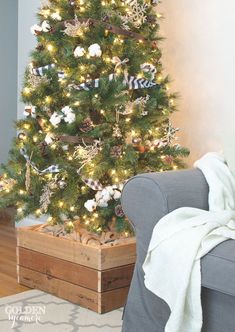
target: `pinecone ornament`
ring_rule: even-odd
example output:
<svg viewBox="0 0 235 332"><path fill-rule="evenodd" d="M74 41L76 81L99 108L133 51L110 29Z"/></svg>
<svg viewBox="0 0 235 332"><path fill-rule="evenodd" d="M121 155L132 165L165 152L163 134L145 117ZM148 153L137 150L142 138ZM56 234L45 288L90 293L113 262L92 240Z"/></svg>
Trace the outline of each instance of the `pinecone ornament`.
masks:
<svg viewBox="0 0 235 332"><path fill-rule="evenodd" d="M45 47L43 44L39 43L36 47L36 48L38 51L42 51L46 48Z"/></svg>
<svg viewBox="0 0 235 332"><path fill-rule="evenodd" d="M79 128L81 131L86 133L87 132L91 131L93 127L93 123L90 118L88 118L84 120L79 127Z"/></svg>
<svg viewBox="0 0 235 332"><path fill-rule="evenodd" d="M121 205L117 205L115 208L115 213L117 217L124 217L125 214L124 213Z"/></svg>
<svg viewBox="0 0 235 332"><path fill-rule="evenodd" d="M110 156L114 158L119 158L122 154L122 146L118 145L120 146L113 146L110 150Z"/></svg>

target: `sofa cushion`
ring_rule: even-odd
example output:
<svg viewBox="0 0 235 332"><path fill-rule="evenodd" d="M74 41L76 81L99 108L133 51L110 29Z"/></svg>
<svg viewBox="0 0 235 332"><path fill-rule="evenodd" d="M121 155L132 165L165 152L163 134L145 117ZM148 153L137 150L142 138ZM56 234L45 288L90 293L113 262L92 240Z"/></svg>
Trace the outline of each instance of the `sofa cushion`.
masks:
<svg viewBox="0 0 235 332"><path fill-rule="evenodd" d="M230 295L235 296L235 240L229 240L222 243L216 247L210 252L201 260L202 276L202 286L211 289Z"/></svg>

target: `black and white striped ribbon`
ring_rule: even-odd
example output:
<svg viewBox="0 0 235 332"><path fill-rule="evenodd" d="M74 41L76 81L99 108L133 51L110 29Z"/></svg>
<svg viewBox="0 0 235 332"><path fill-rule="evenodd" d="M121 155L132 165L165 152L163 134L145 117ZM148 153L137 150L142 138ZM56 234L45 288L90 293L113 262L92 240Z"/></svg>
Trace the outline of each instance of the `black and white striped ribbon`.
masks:
<svg viewBox="0 0 235 332"><path fill-rule="evenodd" d="M133 76L127 75L127 77L123 80L123 84L128 87L129 90L146 89L159 86L158 84L152 81L147 80L143 78L137 78ZM88 91L94 88L98 88L100 85L100 79L94 79L96 80L91 80L81 84L73 84L69 85L69 88L71 88L75 89L79 91ZM111 74L110 76L109 74L109 81L111 81L115 79L116 78L115 74Z"/></svg>
<svg viewBox="0 0 235 332"><path fill-rule="evenodd" d="M97 180L94 180L90 178L86 178L82 177L82 180L87 186L96 191L102 190L103 188L102 184Z"/></svg>
<svg viewBox="0 0 235 332"><path fill-rule="evenodd" d="M36 76L41 76L41 77L45 75L48 70L53 69L57 66L54 64L50 64L42 67L35 68L32 68L32 74L34 74ZM65 75L63 71L58 71L57 73L59 78L62 79L66 76Z"/></svg>
<svg viewBox="0 0 235 332"><path fill-rule="evenodd" d="M134 90L148 88L156 87L159 85L158 84L152 81L147 80L143 78L137 78L133 76L126 74L124 80L123 79L123 84L128 87L129 90ZM88 91L94 88L98 88L100 85L100 79L98 78L94 80L85 81L87 82L76 85L78 84L71 84L68 88L73 88L79 91ZM37 76L43 76L49 70L55 68L55 64L50 64L44 67L32 68L32 73ZM66 76L65 75L63 71L58 71L58 77L62 79ZM109 75L109 81L112 81L116 79L116 75L114 73Z"/></svg>
<svg viewBox="0 0 235 332"><path fill-rule="evenodd" d="M29 156L28 156L26 151L23 147L20 151L21 155L25 158L26 161L30 163L31 167L40 175L51 173L59 173L60 171L59 166L57 165L52 165L47 168L43 170L39 170L36 166L31 160Z"/></svg>

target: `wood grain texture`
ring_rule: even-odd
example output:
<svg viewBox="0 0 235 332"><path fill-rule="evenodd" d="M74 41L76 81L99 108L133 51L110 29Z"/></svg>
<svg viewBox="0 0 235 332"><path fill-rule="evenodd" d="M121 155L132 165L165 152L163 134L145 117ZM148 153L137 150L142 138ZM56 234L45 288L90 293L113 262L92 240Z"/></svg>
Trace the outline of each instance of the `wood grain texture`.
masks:
<svg viewBox="0 0 235 332"><path fill-rule="evenodd" d="M34 270L59 279L64 280L71 283L97 291L98 289L98 271L93 269L54 257L36 252L25 248L18 247L19 254L18 263L20 266Z"/></svg>
<svg viewBox="0 0 235 332"><path fill-rule="evenodd" d="M27 249L21 247L17 247L18 255L17 264L23 267L28 268L65 281L99 292L102 292L119 288L129 286L132 278L134 268L134 264L123 266L117 268L100 271L73 263Z"/></svg>
<svg viewBox="0 0 235 332"><path fill-rule="evenodd" d="M89 267L93 268L98 269L99 263L99 250L93 247L89 246L85 246L75 241L62 238L58 238L47 234L34 231L34 227L27 227L18 229L17 242L18 246L33 250L45 254L68 261Z"/></svg>
<svg viewBox="0 0 235 332"><path fill-rule="evenodd" d="M129 239L126 243L108 247L104 246L98 247L94 247L82 244L73 240L54 237L51 235L35 231L37 226L21 228L18 231L18 246L29 249L51 256L58 258L81 265L102 271L105 270L135 263L136 257L136 243L134 238ZM63 250L59 250L59 248L63 248Z"/></svg>
<svg viewBox="0 0 235 332"><path fill-rule="evenodd" d="M19 266L18 270L19 276L19 282L22 284L32 288L36 288L54 295L86 308L102 314L121 307L125 304L128 291L129 287L127 287L110 291L101 293L96 292L83 287L81 287L53 277L50 277L42 273L35 271Z"/></svg>
<svg viewBox="0 0 235 332"><path fill-rule="evenodd" d="M1 252L0 259L0 297L4 297L18 293L28 290L29 289L17 283L16 258L16 236L14 222L14 213L13 209L8 209L4 210L0 210L0 254Z"/></svg>
<svg viewBox="0 0 235 332"><path fill-rule="evenodd" d="M116 268L106 270L102 271L98 271L98 276L99 280L98 284L99 288L98 291L101 292L105 292L109 290L118 289L125 287L129 287L131 282L134 270L135 264L129 264L131 265L127 265Z"/></svg>

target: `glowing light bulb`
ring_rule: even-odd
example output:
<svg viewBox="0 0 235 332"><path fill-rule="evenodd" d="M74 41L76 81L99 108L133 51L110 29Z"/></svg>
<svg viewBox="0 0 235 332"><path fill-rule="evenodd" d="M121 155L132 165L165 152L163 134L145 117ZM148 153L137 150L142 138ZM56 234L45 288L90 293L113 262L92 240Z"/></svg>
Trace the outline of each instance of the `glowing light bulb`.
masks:
<svg viewBox="0 0 235 332"><path fill-rule="evenodd" d="M37 216L41 215L42 212L41 209L37 209L35 212L35 213Z"/></svg>
<svg viewBox="0 0 235 332"><path fill-rule="evenodd" d="M23 125L23 126L25 130L29 130L31 126L29 126L31 125L27 123Z"/></svg>
<svg viewBox="0 0 235 332"><path fill-rule="evenodd" d="M23 208L21 207L20 206L17 210L18 213L22 213L23 212Z"/></svg>
<svg viewBox="0 0 235 332"><path fill-rule="evenodd" d="M61 200L58 204L59 207L62 208L63 208L64 204L63 200L62 202Z"/></svg>
<svg viewBox="0 0 235 332"><path fill-rule="evenodd" d="M72 221L71 221L69 222L68 222L67 226L72 229L74 228L74 225Z"/></svg>
<svg viewBox="0 0 235 332"><path fill-rule="evenodd" d="M51 103L52 99L50 96L47 96L45 99L46 103L49 104Z"/></svg>
<svg viewBox="0 0 235 332"><path fill-rule="evenodd" d="M53 217L50 216L47 220L48 223L51 223L53 221Z"/></svg>
<svg viewBox="0 0 235 332"><path fill-rule="evenodd" d="M26 95L29 95L31 91L30 88L26 87L23 89L23 93Z"/></svg>
<svg viewBox="0 0 235 332"><path fill-rule="evenodd" d="M24 195L25 191L24 193L24 190L20 190L19 193L20 195Z"/></svg>
<svg viewBox="0 0 235 332"><path fill-rule="evenodd" d="M54 48L52 44L48 44L47 46L47 50L50 52L53 52L54 50Z"/></svg>

